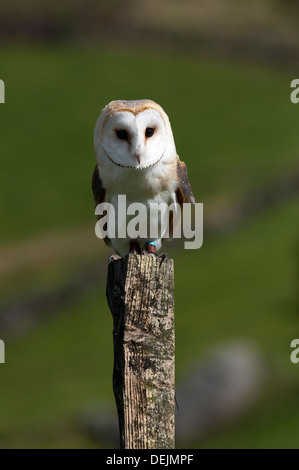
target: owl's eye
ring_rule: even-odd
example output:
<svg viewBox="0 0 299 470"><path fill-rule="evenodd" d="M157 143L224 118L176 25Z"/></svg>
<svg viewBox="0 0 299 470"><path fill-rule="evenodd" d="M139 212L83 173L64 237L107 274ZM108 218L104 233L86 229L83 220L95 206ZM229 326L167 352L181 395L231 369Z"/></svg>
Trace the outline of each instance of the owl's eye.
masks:
<svg viewBox="0 0 299 470"><path fill-rule="evenodd" d="M148 127L147 129L146 127L145 136L148 138L152 137L154 135L155 129L153 128Z"/></svg>
<svg viewBox="0 0 299 470"><path fill-rule="evenodd" d="M116 130L117 137L121 140L128 140L128 135L127 131L123 130L118 130L117 132Z"/></svg>

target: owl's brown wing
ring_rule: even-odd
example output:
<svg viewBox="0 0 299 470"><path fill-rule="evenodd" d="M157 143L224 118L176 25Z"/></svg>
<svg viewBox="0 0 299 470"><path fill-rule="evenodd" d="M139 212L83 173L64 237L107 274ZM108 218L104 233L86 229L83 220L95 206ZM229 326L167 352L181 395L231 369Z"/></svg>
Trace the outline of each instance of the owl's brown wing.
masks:
<svg viewBox="0 0 299 470"><path fill-rule="evenodd" d="M195 204L195 201L190 184L187 173L187 168L185 163L180 161L179 157L177 155L177 178L178 186L176 191L177 201L182 207L183 202L184 203L192 202L190 203Z"/></svg>
<svg viewBox="0 0 299 470"><path fill-rule="evenodd" d="M94 198L94 201L95 207L99 204L103 202L105 202L105 190L102 184L101 178L100 177L98 168L98 164L96 164L92 176L92 190ZM111 245L111 241L108 237L104 237L104 242L109 246ZM102 216L101 215L97 215L97 219L99 220Z"/></svg>
<svg viewBox="0 0 299 470"><path fill-rule="evenodd" d="M187 173L187 168L185 163L180 161L179 157L177 155L177 181L176 198L178 203L182 207L183 203L192 202L190 203L195 204L195 199L193 195ZM169 237L171 238L173 235L173 213L171 210L169 213Z"/></svg>
<svg viewBox="0 0 299 470"><path fill-rule="evenodd" d="M105 190L103 187L98 168L98 164L97 163L93 171L92 178L92 190L94 198L95 207L100 203L105 201Z"/></svg>

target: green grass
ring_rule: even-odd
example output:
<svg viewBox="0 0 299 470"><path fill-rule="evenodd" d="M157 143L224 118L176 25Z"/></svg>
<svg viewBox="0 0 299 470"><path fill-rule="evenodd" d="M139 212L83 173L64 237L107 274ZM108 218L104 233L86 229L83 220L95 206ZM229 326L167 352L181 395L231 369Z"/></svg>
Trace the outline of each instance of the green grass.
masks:
<svg viewBox="0 0 299 470"><path fill-rule="evenodd" d="M299 411L296 397L299 389L296 389L296 393L285 393L281 396L277 396L264 400L257 409L236 426L201 442L199 448L220 449L278 449L282 448L289 449L298 449L298 427Z"/></svg>
<svg viewBox="0 0 299 470"><path fill-rule="evenodd" d="M170 116L180 157L187 162L194 193L200 201L206 201L207 197L243 191L254 184L261 184L297 160L299 115L296 106L289 101L289 76L270 70L235 64L229 64L149 53L106 49L101 50L1 48L1 78L6 82L6 104L0 107L1 165L0 184L0 215L1 221L0 240L11 240L75 224L94 217L90 187L90 177L95 161L93 153L93 127L102 107L111 100L121 98L130 99L148 97L160 103Z"/></svg>
<svg viewBox="0 0 299 470"><path fill-rule="evenodd" d="M187 251L175 257L176 269L176 280L177 310L186 314L177 316L177 346L183 346L185 339L189 338L188 344L184 344L184 353L192 357L199 348L204 348L212 341L216 343L224 337L244 336L252 338L271 354L282 354L282 360L286 359L289 366L289 340L298 330L298 317L295 312L297 299L296 295L298 279L296 275L299 260L294 256L298 243L299 225L297 216L299 201L295 200L290 203L271 210L266 214L248 222L238 231L223 239L208 240L198 252ZM198 319L198 328L194 329L185 319L185 315ZM187 269L188 275L183 275Z"/></svg>

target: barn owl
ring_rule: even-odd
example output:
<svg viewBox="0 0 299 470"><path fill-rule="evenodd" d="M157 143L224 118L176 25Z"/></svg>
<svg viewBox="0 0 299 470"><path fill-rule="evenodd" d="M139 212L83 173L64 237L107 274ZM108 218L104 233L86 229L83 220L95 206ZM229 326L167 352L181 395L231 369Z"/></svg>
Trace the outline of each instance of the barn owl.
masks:
<svg viewBox="0 0 299 470"><path fill-rule="evenodd" d="M140 202L148 208L152 202L170 204L175 202L181 204L188 202L195 203L188 178L186 166L177 156L175 144L169 118L160 105L151 100L144 99L133 101L125 101L119 100L110 102L102 111L95 125L94 138L94 145L97 163L94 169L92 177L92 184L95 206L103 202L108 202L114 206L117 219L118 195L125 195L127 207L133 202ZM162 245L163 233L159 233L158 238L152 239L148 237L133 240L128 236L124 237L104 238L105 243L112 246L118 256L123 256L132 251L147 253L156 256Z"/></svg>

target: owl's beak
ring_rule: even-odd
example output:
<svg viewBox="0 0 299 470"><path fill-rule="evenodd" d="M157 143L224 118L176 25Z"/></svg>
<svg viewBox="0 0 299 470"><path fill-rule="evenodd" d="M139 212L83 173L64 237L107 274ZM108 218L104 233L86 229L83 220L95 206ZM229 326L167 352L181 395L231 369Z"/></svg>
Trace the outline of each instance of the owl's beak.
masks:
<svg viewBox="0 0 299 470"><path fill-rule="evenodd" d="M133 157L134 156L135 157L139 164L140 164L141 158L141 157L140 153L134 153Z"/></svg>

